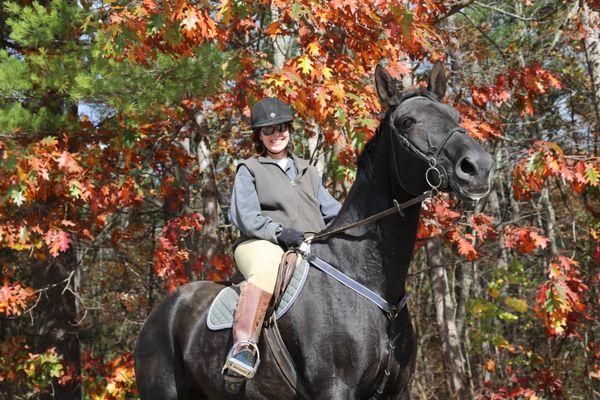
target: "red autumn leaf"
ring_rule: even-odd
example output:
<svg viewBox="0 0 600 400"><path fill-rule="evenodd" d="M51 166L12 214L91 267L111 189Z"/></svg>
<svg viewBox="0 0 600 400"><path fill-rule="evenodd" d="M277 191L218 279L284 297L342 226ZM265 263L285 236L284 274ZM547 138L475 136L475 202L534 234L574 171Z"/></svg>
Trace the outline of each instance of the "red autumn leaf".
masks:
<svg viewBox="0 0 600 400"><path fill-rule="evenodd" d="M5 284L0 287L0 314L4 314L10 316L18 316L26 309L30 296L34 293L32 289L23 287L19 283L12 285Z"/></svg>
<svg viewBox="0 0 600 400"><path fill-rule="evenodd" d="M56 160L60 168L67 171L71 173L78 173L83 170L81 168L68 151L64 151Z"/></svg>
<svg viewBox="0 0 600 400"><path fill-rule="evenodd" d="M455 102L454 107L460 111L461 115L461 126L465 128L469 133L471 135L479 139L485 139L490 137L497 137L501 136L500 130L502 126L499 121L490 120L489 116L480 115L481 112L474 108L465 104Z"/></svg>
<svg viewBox="0 0 600 400"><path fill-rule="evenodd" d="M585 295L589 288L580 280L579 264L574 260L558 254L548 266L548 279L538 290L535 309L536 314L543 320L546 327L547 334L551 336L567 335L572 336L579 336L576 325L584 318L588 318L586 311Z"/></svg>
<svg viewBox="0 0 600 400"><path fill-rule="evenodd" d="M272 22L265 30L265 33L272 37L282 33L284 31L281 29L281 25L282 25L280 21L274 21L276 22Z"/></svg>
<svg viewBox="0 0 600 400"><path fill-rule="evenodd" d="M232 274L234 270L234 262L232 258L224 254L214 255L210 258L210 263L219 271L228 275Z"/></svg>
<svg viewBox="0 0 600 400"><path fill-rule="evenodd" d="M539 234L539 228L531 227L517 227L508 225L504 227L503 236L504 246L509 249L515 248L524 254L529 253L539 248L545 249L549 240Z"/></svg>
<svg viewBox="0 0 600 400"><path fill-rule="evenodd" d="M527 156L517 161L513 171L513 186L516 199L529 198L532 192L540 192L546 185L547 178L556 177L561 178L568 183L576 194L582 194L587 186L596 186L598 182L598 176L597 172L600 160L592 158L588 161L573 161L568 159L559 145L553 142L536 141L529 150Z"/></svg>
<svg viewBox="0 0 600 400"><path fill-rule="evenodd" d="M227 280L228 276L228 275L224 273L217 270L216 270L211 269L207 271L205 275L206 279L215 282L221 282Z"/></svg>
<svg viewBox="0 0 600 400"><path fill-rule="evenodd" d="M533 242L535 247L542 249L546 249L548 242L549 244L549 239L538 234L538 233L534 231L530 231L529 234L530 237Z"/></svg>
<svg viewBox="0 0 600 400"><path fill-rule="evenodd" d="M472 261L477 259L478 255L477 251L473 245L469 237L467 235L464 237L460 237L457 242L458 246L458 253L465 256L468 260Z"/></svg>
<svg viewBox="0 0 600 400"><path fill-rule="evenodd" d="M155 255L154 268L156 275L166 279L167 290L170 292L174 290L179 286L188 282L192 278L188 275L186 266L190 257L190 253L185 247L183 239L187 237L194 231L200 231L202 227L201 223L203 219L199 213L191 213L174 218L168 221L163 228L161 236L155 249ZM192 268L200 266L197 259L192 266Z"/></svg>
<svg viewBox="0 0 600 400"><path fill-rule="evenodd" d="M49 248L49 251L52 256L57 257L60 252L65 252L69 247L70 241L68 233L62 230L58 229L50 229L44 237L44 241Z"/></svg>
<svg viewBox="0 0 600 400"><path fill-rule="evenodd" d="M492 225L494 221L493 217L482 213L478 213L473 215L470 219L471 225L477 234L477 235L480 240L484 240L490 237L495 235L495 231Z"/></svg>
<svg viewBox="0 0 600 400"><path fill-rule="evenodd" d="M484 88L478 88L473 86L472 88L471 86L471 93L474 104L478 106L479 107L484 108L489 100L488 94L486 89Z"/></svg>
<svg viewBox="0 0 600 400"><path fill-rule="evenodd" d="M459 254L465 256L468 260L472 261L478 258L479 254L475 248L473 244L474 238L472 234L463 234L458 228L454 228L449 230L446 234L446 238L452 243L457 244L457 249Z"/></svg>

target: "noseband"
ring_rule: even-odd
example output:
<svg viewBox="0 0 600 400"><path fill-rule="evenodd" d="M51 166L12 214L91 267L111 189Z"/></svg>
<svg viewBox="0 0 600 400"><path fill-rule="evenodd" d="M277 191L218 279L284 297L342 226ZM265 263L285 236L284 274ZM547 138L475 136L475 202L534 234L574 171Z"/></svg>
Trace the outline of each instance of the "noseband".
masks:
<svg viewBox="0 0 600 400"><path fill-rule="evenodd" d="M449 181L448 173L442 164L438 164L438 158L450 138L457 132L467 134L467 131L461 127L454 127L446 135L440 147L432 146L429 136L429 132L426 133L427 141L429 147L425 153L415 145L405 136L401 134L395 134L392 127L393 138L392 136L392 153L394 169L396 179L402 188L407 192L414 195L420 194L407 189L403 183L398 172L396 148L394 137L398 138L405 149L418 158L426 162L429 166L425 173L425 179L433 194L441 190L448 189ZM399 104L409 98L422 97L430 99L432 98L423 94L409 97L402 100ZM432 173L437 174L437 185L432 182Z"/></svg>

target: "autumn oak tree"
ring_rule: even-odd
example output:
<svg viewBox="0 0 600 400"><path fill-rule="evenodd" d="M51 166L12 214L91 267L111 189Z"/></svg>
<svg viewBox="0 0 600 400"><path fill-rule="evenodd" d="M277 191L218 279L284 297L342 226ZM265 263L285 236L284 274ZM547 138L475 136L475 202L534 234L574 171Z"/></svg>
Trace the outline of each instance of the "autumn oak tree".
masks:
<svg viewBox="0 0 600 400"><path fill-rule="evenodd" d="M412 392L415 399L470 397L484 399L589 398L597 397L600 363L597 316L600 252L598 203L600 111L600 58L598 1L459 0L203 1L74 2L66 0L0 2L0 235L2 280L0 284L0 392L11 398L114 399L135 397L131 350L144 317L166 293L194 279L226 280L235 272L228 248L237 234L226 217L236 161L252 154L248 120L251 104L265 96L281 96L295 109L294 136L295 152L319 165L325 184L342 200L355 177L356 159L378 125L382 110L372 87L373 70L380 61L404 87L424 85L422 77L434 61L444 61L449 69L450 103L461 112L461 124L494 154L496 172L492 191L470 212L449 195L440 194L424 203L409 285L420 349Z"/></svg>

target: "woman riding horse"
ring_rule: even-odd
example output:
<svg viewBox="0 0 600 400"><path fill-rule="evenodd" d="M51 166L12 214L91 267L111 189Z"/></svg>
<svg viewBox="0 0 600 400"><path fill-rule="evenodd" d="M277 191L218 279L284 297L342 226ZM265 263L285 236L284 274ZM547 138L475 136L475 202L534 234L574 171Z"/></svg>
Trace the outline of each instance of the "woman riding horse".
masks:
<svg viewBox="0 0 600 400"><path fill-rule="evenodd" d="M406 293L406 282L413 253L423 195L434 190L452 191L463 200L479 200L489 191L493 163L490 154L460 127L458 110L442 102L446 89L444 66L436 63L429 77L428 88L403 91L383 67L378 66L375 71L375 88L386 112L375 135L366 145L359 158L356 179L339 213L324 232L330 236L312 239L308 255L311 260L320 259L395 306L387 313L375 303L321 270L310 267L300 297L278 322L287 349L307 392L305 396L285 376L264 340L255 344L261 349L262 363L256 375L236 394L228 393L221 372L232 339L229 330L213 331L207 325L208 311L213 301L225 286L214 282L198 281L181 286L155 307L142 328L135 350L135 373L141 400L266 400L350 400L404 400L409 398L411 376L415 367L416 341L408 307L401 305ZM293 161L299 175L292 183L279 169L274 158L258 157L254 161L264 160L272 162L259 165L285 183L276 185L276 190L297 191L307 203L317 191L316 185L302 191L294 186L300 176L310 177L311 169L297 159ZM283 227L316 230L283 223L278 239L275 230L271 241L284 242ZM395 212L373 222L356 225L391 209ZM413 206L396 211L403 202L412 202ZM264 182L260 176L254 175L255 183ZM273 194L264 192L257 186L257 194Z"/></svg>
<svg viewBox="0 0 600 400"><path fill-rule="evenodd" d="M242 234L234 244L234 258L239 269L247 281L242 286L233 326L233 346L227 357L223 370L225 377L252 379L258 366L256 362L258 353L257 341L260 335L262 323L275 286L279 265L284 249L300 245L303 239L303 232L319 232L337 215L342 206L324 188L316 169L305 160L294 156L289 150L291 146L290 138L292 115L287 104L277 98L266 98L256 103L252 109L251 116L253 139L258 155L245 160L238 165L231 201L231 218Z"/></svg>

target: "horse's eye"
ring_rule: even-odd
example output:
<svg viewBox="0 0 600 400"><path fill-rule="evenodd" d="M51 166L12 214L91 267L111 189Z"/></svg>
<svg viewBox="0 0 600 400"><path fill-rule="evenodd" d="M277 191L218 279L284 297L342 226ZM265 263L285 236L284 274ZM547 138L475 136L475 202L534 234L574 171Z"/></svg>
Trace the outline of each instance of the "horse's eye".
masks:
<svg viewBox="0 0 600 400"><path fill-rule="evenodd" d="M411 128L414 123L417 122L412 118L408 117L406 118L405 118L400 121L400 125L399 127L401 131L406 131Z"/></svg>

